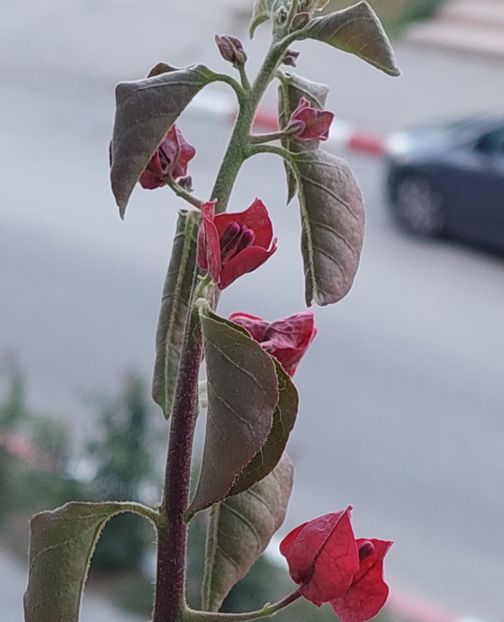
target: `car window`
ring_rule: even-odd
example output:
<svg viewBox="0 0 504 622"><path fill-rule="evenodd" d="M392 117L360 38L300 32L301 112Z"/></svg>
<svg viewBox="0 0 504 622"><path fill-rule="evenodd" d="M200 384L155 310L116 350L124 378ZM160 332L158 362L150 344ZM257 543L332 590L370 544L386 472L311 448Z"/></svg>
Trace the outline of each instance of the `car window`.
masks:
<svg viewBox="0 0 504 622"><path fill-rule="evenodd" d="M490 154L500 155L504 156L504 128L500 128L497 130L495 130L484 135L480 138L477 144L477 148L481 151L485 153Z"/></svg>

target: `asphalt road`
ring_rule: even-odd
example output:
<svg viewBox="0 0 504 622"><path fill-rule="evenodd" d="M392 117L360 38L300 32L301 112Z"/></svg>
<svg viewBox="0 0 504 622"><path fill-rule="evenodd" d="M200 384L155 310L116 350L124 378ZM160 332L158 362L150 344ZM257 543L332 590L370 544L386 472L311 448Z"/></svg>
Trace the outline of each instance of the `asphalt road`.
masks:
<svg viewBox="0 0 504 622"><path fill-rule="evenodd" d="M297 464L296 486L286 529L302 520L353 503L357 533L396 540L387 569L393 588L433 600L456 614L478 616L497 622L504 620L502 581L504 574L504 470L502 454L504 395L502 384L504 260L455 245L409 240L394 230L387 216L382 196L382 163L348 154L367 200L368 217L365 253L355 287L341 305L316 311L320 334L297 375L303 405L291 449ZM108 186L107 149L112 112L110 90L112 63L94 81L91 58L72 76L52 62L56 76L35 74L32 80L3 66L0 167L3 182L0 188L0 349L15 347L29 376L33 404L66 418L81 434L88 424L80 397L88 389L111 388L128 366L150 375L158 304L178 202L167 191L135 192L125 224L119 221ZM398 86L379 76L366 91L362 85L372 73L343 59L341 73L329 77L345 117L379 130L431 117L434 110L457 113L495 106L502 99L502 68L400 47L409 78ZM270 207L279 239L279 252L261 271L240 280L223 296L221 311L243 310L274 318L303 308L298 212L294 204L285 209L282 165L273 157L261 157L247 163L234 194L232 208L241 211L259 194ZM224 147L227 127L189 113L181 124L188 139L199 148L192 170L198 195L207 195L216 167L216 152ZM311 48L306 55L315 72L324 73ZM469 81L473 85L463 106L460 96ZM42 67L53 61L34 58Z"/></svg>

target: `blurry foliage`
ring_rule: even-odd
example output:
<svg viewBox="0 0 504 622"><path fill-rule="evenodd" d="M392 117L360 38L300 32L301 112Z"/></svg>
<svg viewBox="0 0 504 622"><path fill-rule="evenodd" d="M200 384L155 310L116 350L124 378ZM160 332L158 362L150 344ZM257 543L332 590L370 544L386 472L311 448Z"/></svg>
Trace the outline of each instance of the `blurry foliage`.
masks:
<svg viewBox="0 0 504 622"><path fill-rule="evenodd" d="M12 430L19 426L28 416L28 412L26 404L26 398L25 381L17 360L14 355L9 353L4 356L0 367L1 373L0 379L2 391L2 395L0 405L0 429L8 431Z"/></svg>
<svg viewBox="0 0 504 622"><path fill-rule="evenodd" d="M373 7L383 23L389 35L397 35L410 23L415 21L430 18L445 0L368 0L369 4ZM356 3L352 0L331 0L326 10L331 11L341 9Z"/></svg>
<svg viewBox="0 0 504 622"><path fill-rule="evenodd" d="M70 476L69 441L65 428L60 422L31 413L26 405L24 377L17 366L10 366L7 374L0 374L0 381L4 380L5 390L0 395L0 430L23 431L40 450L50 455L53 460L51 469L40 469L33 463L12 455L0 447L0 520L8 523L2 531L10 546L22 556L26 556L28 520L33 513L59 506L70 500L142 500L142 492L160 483L152 457L157 453L155 422L160 420L153 411L145 383L135 375L128 375L117 397L102 398L95 404L97 416L95 439L88 444L88 458L93 464L93 476L85 481ZM146 559L153 561L153 532L151 526L137 516L125 514L112 519L103 532L93 558L90 581L96 589L130 612L149 617L152 608L153 585L149 570L144 568ZM272 562L267 556L261 556L246 577L235 586L224 603L223 611L250 611L268 602L274 602L295 588L285 569ZM195 518L190 527L187 578L188 599L191 605L199 606L204 563L206 524L204 513ZM316 610L308 601L301 600L275 617L278 622L305 620L312 622L334 622L334 615L329 605Z"/></svg>
<svg viewBox="0 0 504 622"><path fill-rule="evenodd" d="M142 489L155 479L155 475L152 458L154 440L150 420L153 414L145 383L139 378L131 374L126 379L121 393L116 399L103 399L97 423L98 438L88 445L89 454L95 463L96 472L89 484L93 495L93 500L104 501L110 500L119 501L135 500L142 501ZM131 571L140 569L147 545L153 541L152 529L146 522L131 514L121 514L113 519L106 527L101 537L93 559L92 569L96 572Z"/></svg>
<svg viewBox="0 0 504 622"><path fill-rule="evenodd" d="M0 433L7 438L14 439L12 444L19 449L19 455L8 450L4 445L0 445L0 523L9 525L3 532L9 535L12 547L26 553L27 527L29 516L48 507L60 505L73 498L86 498L84 487L74 479L65 475L69 451L69 440L66 428L62 423L31 411L27 402L25 380L16 358L9 354L0 362ZM37 459L41 462L43 469L36 463ZM29 455L31 459L26 460L25 454Z"/></svg>

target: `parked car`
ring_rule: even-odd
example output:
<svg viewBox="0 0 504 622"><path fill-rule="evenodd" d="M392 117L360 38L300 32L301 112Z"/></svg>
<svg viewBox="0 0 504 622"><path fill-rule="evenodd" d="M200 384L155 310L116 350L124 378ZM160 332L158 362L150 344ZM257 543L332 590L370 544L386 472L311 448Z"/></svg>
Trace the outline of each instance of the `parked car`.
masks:
<svg viewBox="0 0 504 622"><path fill-rule="evenodd" d="M396 222L404 229L412 233L427 236L447 236L504 250L504 117L488 116L471 117L450 123L419 127L407 132L394 134L389 138L387 187L391 212Z"/></svg>

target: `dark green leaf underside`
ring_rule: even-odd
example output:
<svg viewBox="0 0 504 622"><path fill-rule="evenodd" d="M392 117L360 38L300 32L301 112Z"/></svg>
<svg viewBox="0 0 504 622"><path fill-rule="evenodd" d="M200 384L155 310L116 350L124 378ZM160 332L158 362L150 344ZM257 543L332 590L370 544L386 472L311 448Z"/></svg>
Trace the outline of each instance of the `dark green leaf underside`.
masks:
<svg viewBox="0 0 504 622"><path fill-rule="evenodd" d="M112 189L122 217L134 187L153 154L168 131L181 113L200 90L214 79L215 75L202 64L190 68L165 72L139 81L120 83L116 89L116 112L111 149L111 177Z"/></svg>
<svg viewBox="0 0 504 622"><path fill-rule="evenodd" d="M246 575L254 563L267 546L274 534L283 523L293 483L293 467L289 457L285 453L276 468L265 478L247 491L227 499L213 509L212 524L207 550L209 554L206 565L205 590L205 597L210 610L217 611L227 595L235 584Z"/></svg>
<svg viewBox="0 0 504 622"><path fill-rule="evenodd" d="M206 433L200 477L196 492L188 513L200 511L220 501L227 496L235 480L264 445L272 428L273 416L279 397L278 385L274 362L262 349L260 345L229 322L208 311L201 317L207 375L208 411Z"/></svg>
<svg viewBox="0 0 504 622"><path fill-rule="evenodd" d="M284 2L284 0L255 0L252 16L249 27L249 32L250 38L253 38L256 28L273 17L275 12Z"/></svg>
<svg viewBox="0 0 504 622"><path fill-rule="evenodd" d="M265 444L251 462L247 465L234 484L229 495L238 494L246 490L269 474L279 462L285 450L291 432L294 426L297 416L299 401L297 390L289 377L278 362L276 366L280 396L273 417L273 425L267 440Z"/></svg>
<svg viewBox="0 0 504 622"><path fill-rule="evenodd" d="M334 47L355 55L388 74L392 76L400 76L400 71L396 64L392 47L380 21L376 14L367 2L361 2L350 7L323 17L315 18L303 32L303 38L310 38L322 41Z"/></svg>
<svg viewBox="0 0 504 622"><path fill-rule="evenodd" d="M305 288L306 302L309 307L314 301L321 306L337 302L347 294L351 287L358 268L364 233L364 205L361 191L348 164L343 160L321 150L295 154L294 159L299 182L299 197L302 226L302 250L305 272Z"/></svg>
<svg viewBox="0 0 504 622"><path fill-rule="evenodd" d="M164 286L156 339L156 359L153 380L152 395L155 402L161 407L166 418L171 414L185 329L190 306L196 259L197 233L199 218L198 212L184 212L179 214L171 258Z"/></svg>
<svg viewBox="0 0 504 622"><path fill-rule="evenodd" d="M285 128L288 123L291 116L303 96L307 98L313 106L319 109L324 109L329 91L328 87L322 84L311 81L297 75L285 73L281 75L280 79L279 94L279 124L281 128ZM294 139L283 139L282 146L292 152L297 153L318 148L320 141L316 140L306 141L301 141ZM287 176L288 188L288 204L295 195L297 186L295 177L288 163L284 162Z"/></svg>
<svg viewBox="0 0 504 622"><path fill-rule="evenodd" d="M116 503L69 503L53 511L38 514L31 521L29 567L29 580L24 599L25 622L78 622L82 593L92 555L101 531L109 519L122 512L131 511L131 507L126 504Z"/></svg>

